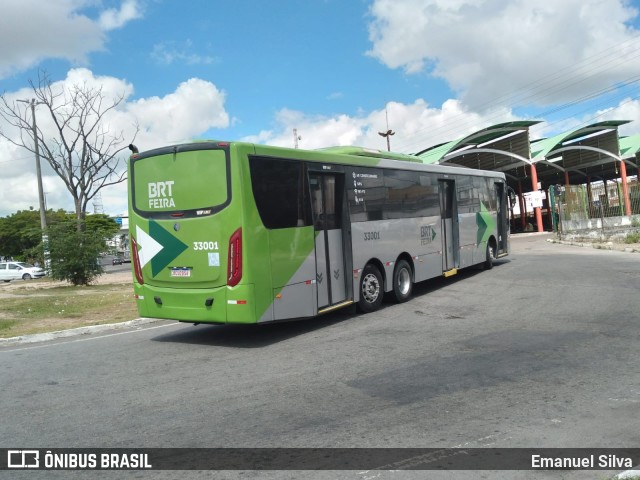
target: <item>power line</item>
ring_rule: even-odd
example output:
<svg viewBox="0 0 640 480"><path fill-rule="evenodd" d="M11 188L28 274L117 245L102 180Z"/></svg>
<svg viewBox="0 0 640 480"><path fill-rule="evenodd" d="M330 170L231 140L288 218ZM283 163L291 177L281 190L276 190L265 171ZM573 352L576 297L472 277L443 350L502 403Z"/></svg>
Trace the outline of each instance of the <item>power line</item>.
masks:
<svg viewBox="0 0 640 480"><path fill-rule="evenodd" d="M623 64L640 57L640 44L625 52L623 56L612 56L612 49L608 48L586 58L581 61L563 68L555 72L544 75L533 81L525 84L512 92L493 99L480 105L480 109L493 105L508 104L521 104L538 99L542 100L551 98L560 92L585 82L608 69L613 68L609 65L616 63ZM414 133L413 140L405 141L400 150L409 150L412 146L419 145L425 141L420 139L419 132L428 132L430 137L444 137L448 133L452 134L457 133L471 127L467 114L463 113L450 118L445 124L439 127L426 127ZM552 108L549 112L541 112L541 115L548 115L602 95L632 85L640 80L640 75L625 80L622 84L618 83L588 94L583 97ZM618 51L640 39L640 34L637 34L632 38L617 45ZM500 117L503 112L487 116L485 120L489 121ZM578 77L571 73L582 70L582 75ZM531 92L531 90L539 90L543 88L542 92ZM465 120L456 123L457 118ZM587 68L594 64L596 68ZM564 75L566 79L562 79Z"/></svg>
<svg viewBox="0 0 640 480"><path fill-rule="evenodd" d="M30 156L26 156L22 157L12 157L12 160L0 161L0 164L9 163L13 163L17 161L27 160L31 160L33 158Z"/></svg>

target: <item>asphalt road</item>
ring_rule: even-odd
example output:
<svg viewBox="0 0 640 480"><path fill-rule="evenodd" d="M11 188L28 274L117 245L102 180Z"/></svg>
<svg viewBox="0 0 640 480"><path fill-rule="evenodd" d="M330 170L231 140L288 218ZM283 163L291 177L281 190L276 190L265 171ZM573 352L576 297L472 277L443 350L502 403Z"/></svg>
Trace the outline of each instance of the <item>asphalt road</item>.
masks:
<svg viewBox="0 0 640 480"><path fill-rule="evenodd" d="M512 239L512 255L498 262L491 271L469 270L451 278L426 282L416 287L414 299L402 305L387 303L381 311L366 315L342 313L306 321L250 327L188 325L162 321L135 330L0 348L2 425L0 429L0 447L523 447L640 447L640 254L606 251L546 243L544 236L532 235ZM217 472L190 473L191 477L216 478L450 478L606 478L617 471L567 472L456 472L354 472ZM136 478L183 478L174 472L135 473ZM100 474L87 471L86 479Z"/></svg>

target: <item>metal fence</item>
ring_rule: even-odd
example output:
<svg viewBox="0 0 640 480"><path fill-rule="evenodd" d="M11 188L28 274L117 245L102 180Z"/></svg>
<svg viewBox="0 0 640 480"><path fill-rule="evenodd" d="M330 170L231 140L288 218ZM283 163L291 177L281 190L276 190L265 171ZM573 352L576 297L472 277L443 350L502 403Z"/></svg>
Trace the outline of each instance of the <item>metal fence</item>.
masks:
<svg viewBox="0 0 640 480"><path fill-rule="evenodd" d="M561 235L565 234L588 231L601 231L604 235L610 230L622 230L640 226L640 183L636 181L628 183L628 187L631 215L626 215L626 210L622 184L615 181L609 181L580 185L555 186L551 188L551 207L553 214L553 229Z"/></svg>

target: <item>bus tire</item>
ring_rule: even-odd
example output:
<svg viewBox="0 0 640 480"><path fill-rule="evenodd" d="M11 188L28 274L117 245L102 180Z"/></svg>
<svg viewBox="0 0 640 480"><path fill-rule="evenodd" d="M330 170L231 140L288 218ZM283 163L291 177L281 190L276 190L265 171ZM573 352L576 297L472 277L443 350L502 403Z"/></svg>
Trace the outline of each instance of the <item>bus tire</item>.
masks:
<svg viewBox="0 0 640 480"><path fill-rule="evenodd" d="M384 292L382 276L378 268L371 264L368 264L364 269L361 276L360 285L360 298L358 302L358 309L364 313L369 313L379 309L382 303Z"/></svg>
<svg viewBox="0 0 640 480"><path fill-rule="evenodd" d="M493 266L494 250L492 245L489 241L489 243L487 243L486 255L486 259L484 265L485 270L489 270L493 268Z"/></svg>
<svg viewBox="0 0 640 480"><path fill-rule="evenodd" d="M403 303L410 299L412 292L413 283L412 280L412 271L410 266L406 260L399 260L396 264L393 276L393 291L395 299L398 303Z"/></svg>

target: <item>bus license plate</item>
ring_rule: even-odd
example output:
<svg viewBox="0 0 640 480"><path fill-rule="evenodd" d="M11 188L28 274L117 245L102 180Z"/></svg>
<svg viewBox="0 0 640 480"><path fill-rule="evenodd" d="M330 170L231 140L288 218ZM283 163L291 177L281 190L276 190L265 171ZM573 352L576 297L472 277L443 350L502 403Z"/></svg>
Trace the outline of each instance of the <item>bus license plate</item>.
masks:
<svg viewBox="0 0 640 480"><path fill-rule="evenodd" d="M191 270L189 269L172 269L171 272L171 277L190 277L191 275Z"/></svg>

